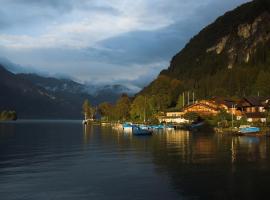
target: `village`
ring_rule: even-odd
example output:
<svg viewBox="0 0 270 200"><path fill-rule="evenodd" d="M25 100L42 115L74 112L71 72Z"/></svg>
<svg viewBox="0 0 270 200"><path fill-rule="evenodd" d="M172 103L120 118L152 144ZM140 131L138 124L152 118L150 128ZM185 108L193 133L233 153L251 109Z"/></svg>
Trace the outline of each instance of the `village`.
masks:
<svg viewBox="0 0 270 200"><path fill-rule="evenodd" d="M217 117L219 115L226 115L223 120L219 118L219 120L215 128L221 127L222 128L233 128L246 127L249 125L255 125L261 127L266 127L268 114L270 103L270 99L261 97L246 97L239 99L230 99L226 98L216 97L206 100L194 101L185 106L180 110L175 109L172 111L163 112L162 114L158 116L159 123L179 124L177 125L184 124L196 121L196 119L187 117L187 116L191 116L192 112L196 117L200 117L202 119L209 119ZM230 121L230 123L227 122Z"/></svg>
<svg viewBox="0 0 270 200"><path fill-rule="evenodd" d="M185 102L185 98L183 98L182 107L169 108L152 115L147 114L144 100L146 103L146 97L144 98L140 108L141 112L137 120L131 117L122 118L122 120L112 120L105 114L108 113L115 113L120 110L122 112L121 107L116 106L113 110L109 112L107 108L103 111L104 106L97 110L101 113L106 113L99 119L101 120L95 119L94 111L87 109L91 115L85 112L85 119L82 123L91 123L95 122L103 124L113 124L113 126L120 127L120 129L133 131L136 130L140 134L151 134L152 130L169 129L186 129L191 131L208 132L212 131L222 133L245 134L255 134L264 135L269 134L269 130L268 126L269 118L270 98L266 98L258 96L238 98L230 98L214 97L209 99L195 100L194 95L192 99ZM130 109L135 106L125 106L126 117L131 112ZM122 96L121 99L129 100L128 96ZM88 114L91 117L87 119ZM87 104L85 108L89 108Z"/></svg>

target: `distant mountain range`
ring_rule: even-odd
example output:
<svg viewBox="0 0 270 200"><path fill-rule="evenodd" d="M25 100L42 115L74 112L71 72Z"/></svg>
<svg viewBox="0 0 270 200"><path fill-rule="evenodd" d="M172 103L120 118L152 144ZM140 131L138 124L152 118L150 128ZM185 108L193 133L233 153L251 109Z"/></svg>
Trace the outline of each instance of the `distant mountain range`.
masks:
<svg viewBox="0 0 270 200"><path fill-rule="evenodd" d="M105 101L113 103L117 100L122 93L126 93L133 95L136 91L122 85L87 85L78 83L68 79L61 79L49 77L45 77L40 75L34 74L20 73L16 74L9 71L2 65L0 65L0 110L15 110L18 114L19 119L20 118L78 118L82 117L81 112L82 103L86 99L90 100L91 104L96 105ZM14 71L20 70L20 66L16 65L16 69L12 66Z"/></svg>
<svg viewBox="0 0 270 200"><path fill-rule="evenodd" d="M255 0L254 1L244 4L220 17L213 23L203 29L199 34L192 38L182 50L172 58L169 68L161 72L157 79L139 93L142 94L168 96L171 106L175 106L178 96L184 92L194 92L197 98L206 98L214 96L244 96L261 94L260 95L270 95L269 78L270 80L270 0ZM176 86L173 89L172 85Z"/></svg>

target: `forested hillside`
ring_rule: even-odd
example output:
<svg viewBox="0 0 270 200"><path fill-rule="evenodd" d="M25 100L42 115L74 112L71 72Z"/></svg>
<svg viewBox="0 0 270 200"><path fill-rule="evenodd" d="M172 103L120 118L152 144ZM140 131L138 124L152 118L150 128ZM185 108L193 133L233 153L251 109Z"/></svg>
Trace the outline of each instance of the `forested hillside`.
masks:
<svg viewBox="0 0 270 200"><path fill-rule="evenodd" d="M270 79L270 1L266 0L255 0L241 6L219 18L212 24L203 29L199 34L192 38L188 44L176 55L174 56L168 69L161 72L157 79L144 89L140 94L156 97L156 101L163 102L165 98L167 107L174 106L177 102L178 96L186 91L195 92L196 98L206 98L214 96L246 96L258 94L262 96L270 96L270 90L269 81Z"/></svg>

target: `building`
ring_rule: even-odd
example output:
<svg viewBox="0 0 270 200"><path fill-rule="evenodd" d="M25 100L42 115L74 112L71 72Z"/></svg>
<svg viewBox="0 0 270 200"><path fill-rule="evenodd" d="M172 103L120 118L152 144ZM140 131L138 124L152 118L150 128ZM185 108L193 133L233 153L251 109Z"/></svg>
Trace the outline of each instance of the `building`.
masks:
<svg viewBox="0 0 270 200"><path fill-rule="evenodd" d="M242 112L245 117L246 117L248 122L266 122L266 110L267 100L265 100L259 97L250 97L246 98L243 98L239 104L237 105L237 109Z"/></svg>
<svg viewBox="0 0 270 200"><path fill-rule="evenodd" d="M248 97L234 100L221 98L222 97L216 97L209 100L202 100L190 105L184 107L182 112L178 111L174 111L168 112L159 117L159 122L174 123L185 123L188 121L184 119L184 114L193 112L198 114L203 117L204 116L215 116L223 110L232 115L238 120L242 120L242 117L246 117L248 122L266 122L266 112L270 107L270 98Z"/></svg>
<svg viewBox="0 0 270 200"><path fill-rule="evenodd" d="M236 116L236 119L239 120L241 119L243 115L242 111L238 109L238 105L240 101L240 100L223 99L221 98L215 98L215 102L219 105L219 109L221 110L225 110L226 112L235 116Z"/></svg>
<svg viewBox="0 0 270 200"><path fill-rule="evenodd" d="M162 116L159 116L158 119L160 123L165 123L163 122L167 123L178 124L188 123L189 121L185 119L183 118L185 117L183 117L185 113L183 112L177 111L174 111L170 112L166 112L166 114Z"/></svg>
<svg viewBox="0 0 270 200"><path fill-rule="evenodd" d="M203 116L216 115L219 113L220 109L218 104L216 104L216 102L212 100L202 100L198 102L185 107L184 109L184 113L195 112L193 113L198 113L198 114Z"/></svg>

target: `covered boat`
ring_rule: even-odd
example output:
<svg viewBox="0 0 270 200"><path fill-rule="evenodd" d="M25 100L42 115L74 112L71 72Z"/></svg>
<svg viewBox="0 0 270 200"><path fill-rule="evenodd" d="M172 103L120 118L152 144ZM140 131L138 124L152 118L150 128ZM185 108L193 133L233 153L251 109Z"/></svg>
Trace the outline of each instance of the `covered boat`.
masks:
<svg viewBox="0 0 270 200"><path fill-rule="evenodd" d="M133 125L132 130L133 135L141 136L148 135L152 135L153 132L151 131L153 130L143 129L138 126L134 126Z"/></svg>
<svg viewBox="0 0 270 200"><path fill-rule="evenodd" d="M239 132L244 134L253 133L259 133L260 132L260 128L258 127L245 126L241 126L240 125Z"/></svg>

